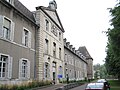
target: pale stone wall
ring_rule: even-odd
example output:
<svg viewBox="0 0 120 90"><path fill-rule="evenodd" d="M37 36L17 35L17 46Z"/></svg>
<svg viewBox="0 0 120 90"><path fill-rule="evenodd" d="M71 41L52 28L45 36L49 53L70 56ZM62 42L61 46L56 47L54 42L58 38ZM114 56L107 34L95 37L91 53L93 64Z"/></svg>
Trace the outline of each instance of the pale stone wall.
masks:
<svg viewBox="0 0 120 90"><path fill-rule="evenodd" d="M38 70L37 69L38 73L37 75L39 80L43 79L52 80L53 80L53 69L52 65L54 61L56 63L55 74L56 74L55 77L55 82L58 83L58 74L59 74L58 70L59 66L62 66L63 70L64 69L63 65L64 55L63 36L63 32L56 26L59 33L60 30L61 34L61 41L59 41L59 37L58 36L56 37L51 31L51 27L53 23L55 25L51 19L40 10L37 10L36 13L36 19L38 24L40 24L40 29L38 35L38 41L37 60L38 64L37 62ZM44 65L46 61L50 66L50 76L49 78L45 78L44 74L45 70L44 72ZM49 41L48 54L46 54L44 53L45 49L45 39L47 39ZM57 43L56 44L56 57L53 57L53 42ZM45 28L45 20L46 18L49 22L49 31L46 31ZM59 48L61 48L61 60L59 57ZM63 72L63 76L64 78L64 74Z"/></svg>

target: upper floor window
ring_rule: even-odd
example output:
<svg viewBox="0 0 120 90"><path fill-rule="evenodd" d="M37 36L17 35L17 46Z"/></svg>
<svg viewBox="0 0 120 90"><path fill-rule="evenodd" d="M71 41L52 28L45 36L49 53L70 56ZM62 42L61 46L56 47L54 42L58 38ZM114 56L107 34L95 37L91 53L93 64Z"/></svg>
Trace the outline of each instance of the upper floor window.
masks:
<svg viewBox="0 0 120 90"><path fill-rule="evenodd" d="M8 39L10 39L11 26L11 21L5 18L4 18L3 31L3 38Z"/></svg>
<svg viewBox="0 0 120 90"><path fill-rule="evenodd" d="M4 16L0 15L0 38L3 38L4 39L13 41L14 35L14 23L12 22L13 21L8 18Z"/></svg>
<svg viewBox="0 0 120 90"><path fill-rule="evenodd" d="M45 53L48 54L48 43L49 43L47 39L45 39Z"/></svg>
<svg viewBox="0 0 120 90"><path fill-rule="evenodd" d="M49 22L46 18L45 22L46 26L46 30L49 31Z"/></svg>
<svg viewBox="0 0 120 90"><path fill-rule="evenodd" d="M59 59L61 59L61 48L59 48Z"/></svg>
<svg viewBox="0 0 120 90"><path fill-rule="evenodd" d="M67 58L68 58L67 54L65 54L64 59L65 62L68 63L67 60L68 62Z"/></svg>
<svg viewBox="0 0 120 90"><path fill-rule="evenodd" d="M19 62L19 78L22 79L29 79L30 77L30 61L26 59L21 59Z"/></svg>
<svg viewBox="0 0 120 90"><path fill-rule="evenodd" d="M59 31L59 41L61 41L61 33Z"/></svg>
<svg viewBox="0 0 120 90"><path fill-rule="evenodd" d="M4 79L11 78L12 72L12 57L8 56L9 55L0 54L0 79Z"/></svg>
<svg viewBox="0 0 120 90"><path fill-rule="evenodd" d="M56 43L53 43L53 57L56 57Z"/></svg>
<svg viewBox="0 0 120 90"><path fill-rule="evenodd" d="M28 30L24 28L23 30L22 43L24 45L28 47L31 47L31 32Z"/></svg>

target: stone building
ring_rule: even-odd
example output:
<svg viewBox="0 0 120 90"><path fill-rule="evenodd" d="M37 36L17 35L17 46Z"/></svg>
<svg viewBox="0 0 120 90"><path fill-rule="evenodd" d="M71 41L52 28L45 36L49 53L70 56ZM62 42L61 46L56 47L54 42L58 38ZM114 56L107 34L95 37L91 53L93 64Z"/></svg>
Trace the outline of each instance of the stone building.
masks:
<svg viewBox="0 0 120 90"><path fill-rule="evenodd" d="M86 58L83 54L76 50L75 49L72 44L71 46L69 41L68 43L66 38L65 40L64 38L64 68L65 78L69 77L69 80L85 80L83 79L87 78L87 65L88 65L86 61L85 62Z"/></svg>
<svg viewBox="0 0 120 90"><path fill-rule="evenodd" d="M0 83L16 83L22 81L27 81L35 78L35 58L36 50L35 46L36 40L36 32L39 27L36 23L35 25L35 19L32 12L31 12L21 3L17 0L0 0Z"/></svg>
<svg viewBox="0 0 120 90"><path fill-rule="evenodd" d="M50 2L49 1L49 6L47 7L40 6L36 7L36 11L34 12L37 24L41 25L40 26L40 28L38 32L38 39L39 43L37 43L37 51L38 49L37 56L37 78L40 80L51 80L55 83L58 83L59 79L63 78L64 76L64 71L63 73L64 67L64 51L63 36L64 30L59 17L57 13L57 5L55 1L54 0Z"/></svg>
<svg viewBox="0 0 120 90"><path fill-rule="evenodd" d="M83 54L86 58L86 62L88 63L87 68L87 75L88 79L93 79L94 75L93 77L93 59L89 53L86 47L84 46L80 47L79 47L78 51Z"/></svg>

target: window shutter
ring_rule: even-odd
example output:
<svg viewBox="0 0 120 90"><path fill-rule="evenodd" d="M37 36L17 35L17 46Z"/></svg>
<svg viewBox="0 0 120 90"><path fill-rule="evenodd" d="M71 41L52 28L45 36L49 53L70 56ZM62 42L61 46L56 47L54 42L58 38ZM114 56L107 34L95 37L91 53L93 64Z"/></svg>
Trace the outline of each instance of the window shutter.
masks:
<svg viewBox="0 0 120 90"><path fill-rule="evenodd" d="M3 34L2 35L3 31L3 19L4 19L2 15L0 15L0 38L1 38Z"/></svg>
<svg viewBox="0 0 120 90"><path fill-rule="evenodd" d="M13 41L14 39L14 29L15 23L13 22L11 22L11 29L10 40Z"/></svg>
<svg viewBox="0 0 120 90"><path fill-rule="evenodd" d="M8 64L8 79L11 79L12 77L12 67L13 57L9 57Z"/></svg>
<svg viewBox="0 0 120 90"><path fill-rule="evenodd" d="M32 37L31 33L32 34L29 30L29 32L28 36L29 34L28 39L28 47L31 48L31 35Z"/></svg>
<svg viewBox="0 0 120 90"><path fill-rule="evenodd" d="M24 30L23 28L22 37L22 44L25 45L25 35Z"/></svg>
<svg viewBox="0 0 120 90"><path fill-rule="evenodd" d="M27 60L27 78L30 79L30 62L31 61Z"/></svg>
<svg viewBox="0 0 120 90"><path fill-rule="evenodd" d="M19 62L19 79L22 79L22 59L20 59Z"/></svg>

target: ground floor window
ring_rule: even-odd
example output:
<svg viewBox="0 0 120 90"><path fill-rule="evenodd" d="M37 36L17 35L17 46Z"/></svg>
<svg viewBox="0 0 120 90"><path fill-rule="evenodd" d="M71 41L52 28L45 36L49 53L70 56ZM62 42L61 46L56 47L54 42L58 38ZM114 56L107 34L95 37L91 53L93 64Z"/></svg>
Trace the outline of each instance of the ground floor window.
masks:
<svg viewBox="0 0 120 90"><path fill-rule="evenodd" d="M27 59L21 59L19 62L19 78L22 79L29 79L30 77L30 61Z"/></svg>
<svg viewBox="0 0 120 90"><path fill-rule="evenodd" d="M44 74L45 78L49 78L50 76L50 67L49 63L45 62L44 69L45 67L45 72L44 70L45 74L45 76Z"/></svg>
<svg viewBox="0 0 120 90"><path fill-rule="evenodd" d="M7 71L7 66L8 56L1 55L0 62L0 78L2 78L6 77Z"/></svg>
<svg viewBox="0 0 120 90"><path fill-rule="evenodd" d="M12 57L8 56L10 55L2 54L0 52L0 79L10 79L12 76Z"/></svg>

